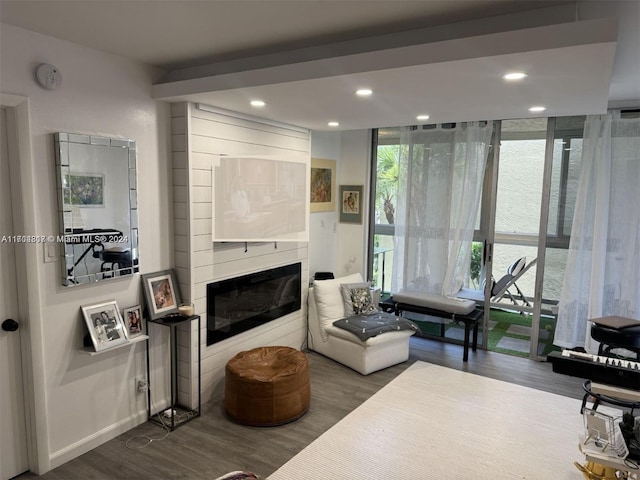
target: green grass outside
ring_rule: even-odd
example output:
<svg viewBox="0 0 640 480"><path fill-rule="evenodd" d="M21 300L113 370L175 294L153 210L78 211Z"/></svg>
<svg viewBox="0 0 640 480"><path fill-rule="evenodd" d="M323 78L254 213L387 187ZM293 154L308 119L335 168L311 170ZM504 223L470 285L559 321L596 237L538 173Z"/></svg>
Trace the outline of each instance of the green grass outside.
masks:
<svg viewBox="0 0 640 480"><path fill-rule="evenodd" d="M511 325L518 325L527 327L531 327L531 316L492 308L490 321L496 323L489 331L487 346L488 350L521 357L529 357L529 353L516 350L512 350L498 347L498 344L503 337L507 337L529 341L529 336L512 333L507 331ZM539 344L543 345L540 354L541 356L545 356L553 350L561 350L557 347L553 346L554 319L542 317L540 322L541 324L541 330L545 330L549 332L548 339L539 339ZM441 328L441 324L436 322L424 321L412 319L419 327L422 333L433 336L440 336ZM450 322L445 325L445 337L447 331L452 328L464 329L464 324L455 322Z"/></svg>

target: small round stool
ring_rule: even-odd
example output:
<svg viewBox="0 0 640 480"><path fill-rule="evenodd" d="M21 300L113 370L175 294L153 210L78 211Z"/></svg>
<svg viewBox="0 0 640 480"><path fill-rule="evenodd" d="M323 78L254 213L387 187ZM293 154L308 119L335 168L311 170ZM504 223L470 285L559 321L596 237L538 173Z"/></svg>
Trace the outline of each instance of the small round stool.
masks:
<svg viewBox="0 0 640 480"><path fill-rule="evenodd" d="M284 424L298 419L308 410L310 402L310 377L307 356L302 352L291 347L269 346L240 352L227 362L225 372L225 399L224 404L225 412L230 418L239 423L252 426L272 426Z"/></svg>
<svg viewBox="0 0 640 480"><path fill-rule="evenodd" d="M131 268L132 264L131 250L105 249L99 252L99 257L102 261L101 268L101 272L106 272L123 269Z"/></svg>
<svg viewBox="0 0 640 480"><path fill-rule="evenodd" d="M631 410L630 414L633 414L635 409L640 408L640 402L618 398L600 393L596 393L591 390L591 380L586 380L583 384L583 389L585 392L582 402L580 413L583 414L587 401L591 396L593 399L593 410L596 410L601 403L605 403L621 407L628 408Z"/></svg>
<svg viewBox="0 0 640 480"><path fill-rule="evenodd" d="M607 355L610 350L617 348L623 348L631 351L635 353L637 358L640 359L640 326L629 327L617 329L593 323L591 327L591 337L600 343L598 355Z"/></svg>

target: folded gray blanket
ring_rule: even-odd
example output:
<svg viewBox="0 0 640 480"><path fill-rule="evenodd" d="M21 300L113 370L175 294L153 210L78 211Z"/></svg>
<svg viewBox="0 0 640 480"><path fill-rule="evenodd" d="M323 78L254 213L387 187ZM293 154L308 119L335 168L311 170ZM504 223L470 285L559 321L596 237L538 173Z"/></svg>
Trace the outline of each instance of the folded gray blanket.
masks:
<svg viewBox="0 0 640 480"><path fill-rule="evenodd" d="M363 341L382 333L393 331L408 330L418 331L419 327L412 321L384 312L376 312L369 314L356 315L341 319L333 322L333 325L348 331L354 334Z"/></svg>

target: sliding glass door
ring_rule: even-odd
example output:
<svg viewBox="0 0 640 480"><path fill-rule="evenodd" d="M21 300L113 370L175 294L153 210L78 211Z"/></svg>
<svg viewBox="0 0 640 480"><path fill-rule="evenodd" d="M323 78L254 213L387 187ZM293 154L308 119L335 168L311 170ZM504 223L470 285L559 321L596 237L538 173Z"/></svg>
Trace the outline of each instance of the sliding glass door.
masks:
<svg viewBox="0 0 640 480"><path fill-rule="evenodd" d="M470 275L464 287L485 303L486 316L479 341L483 347L507 354L544 358L553 348L556 307L563 281L580 165L584 117L562 117L496 121L493 146L487 166L471 256ZM374 132L374 163L372 183L375 188L374 202L375 220L370 230L369 271L374 284L381 287L384 293L389 294L394 263L394 215L396 207L399 142L399 128L386 128ZM484 284L491 278L503 288L484 289Z"/></svg>
<svg viewBox="0 0 640 480"><path fill-rule="evenodd" d="M480 227L476 235L485 245L484 279L492 278L491 284L496 286L485 296L485 311L486 347L491 350L514 355L542 359L551 351L557 349L553 344L557 306L564 276L580 164L582 135L584 117L564 117L508 120L501 121L493 161L487 170Z"/></svg>
<svg viewBox="0 0 640 480"><path fill-rule="evenodd" d="M534 316L534 326L537 330L537 336L532 336L531 355L536 358L543 358L554 348L552 344L556 326L557 306L563 282L572 226L582 158L582 140L585 120L585 116L550 119L546 152L546 159L541 220L541 229L544 234L538 248L538 256L544 268L536 272L536 292Z"/></svg>
<svg viewBox="0 0 640 480"><path fill-rule="evenodd" d="M495 286L485 303L490 305L488 323L488 348L502 353L529 357L532 338L536 271L538 266L537 253L540 236L540 221L547 127L547 118L519 120L502 120L496 173L495 210L488 213L495 216L490 259Z"/></svg>

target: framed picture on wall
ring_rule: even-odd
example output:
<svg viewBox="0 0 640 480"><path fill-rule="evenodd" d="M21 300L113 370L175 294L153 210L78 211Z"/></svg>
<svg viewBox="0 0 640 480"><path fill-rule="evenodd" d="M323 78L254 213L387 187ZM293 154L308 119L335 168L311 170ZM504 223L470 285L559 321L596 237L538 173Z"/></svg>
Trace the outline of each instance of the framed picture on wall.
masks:
<svg viewBox="0 0 640 480"><path fill-rule="evenodd" d="M278 155L220 156L212 163L211 176L213 203L211 224L212 242L270 242L281 241L304 242L308 241L308 215L310 210L309 193L310 162L308 156L298 152Z"/></svg>
<svg viewBox="0 0 640 480"><path fill-rule="evenodd" d="M363 189L363 185L341 185L339 189L340 210L339 221L342 223L347 223L362 224L362 211L363 201L362 197Z"/></svg>
<svg viewBox="0 0 640 480"><path fill-rule="evenodd" d="M153 273L141 275L143 286L143 290L150 320L155 320L170 314L179 313L180 297L177 279L173 270L165 270Z"/></svg>
<svg viewBox="0 0 640 480"><path fill-rule="evenodd" d="M127 331L129 338L133 338L143 333L144 330L143 325L142 311L140 305L135 305L137 306L130 307L123 310L123 319L127 328Z"/></svg>
<svg viewBox="0 0 640 480"><path fill-rule="evenodd" d="M93 344L96 351L100 351L128 342L128 337L126 328L115 300L111 300L103 303L81 306L81 310L83 314Z"/></svg>
<svg viewBox="0 0 640 480"><path fill-rule="evenodd" d="M67 204L82 207L104 207L104 175L100 174L82 173L70 173L66 179L68 186L68 195Z"/></svg>
<svg viewBox="0 0 640 480"><path fill-rule="evenodd" d="M317 159L311 158L310 189L310 213L330 211L335 211L335 190L336 160Z"/></svg>

